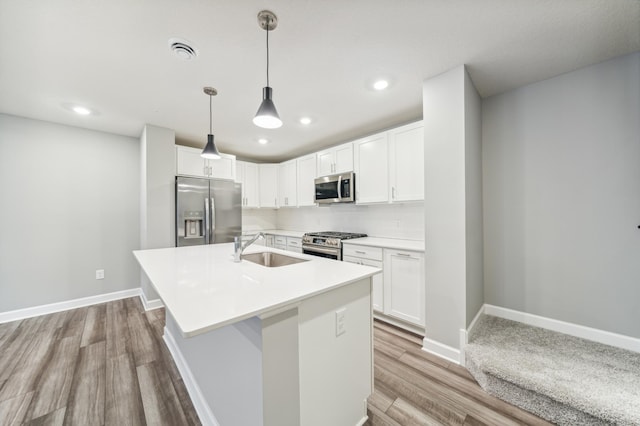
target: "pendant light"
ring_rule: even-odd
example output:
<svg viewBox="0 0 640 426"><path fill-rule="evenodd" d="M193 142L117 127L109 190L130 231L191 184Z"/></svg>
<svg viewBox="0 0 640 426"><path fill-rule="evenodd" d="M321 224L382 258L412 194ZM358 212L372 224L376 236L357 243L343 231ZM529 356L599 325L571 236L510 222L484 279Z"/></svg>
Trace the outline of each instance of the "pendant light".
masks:
<svg viewBox="0 0 640 426"><path fill-rule="evenodd" d="M212 133L212 97L217 95L217 89L210 87L205 87L203 90L205 94L209 95L210 101L210 130L208 136L206 145L201 154L201 157L208 159L217 159L221 158L221 157L215 145L214 140L214 136Z"/></svg>
<svg viewBox="0 0 640 426"><path fill-rule="evenodd" d="M264 10L258 13L258 22L261 28L266 30L267 58L267 85L263 89L263 100L253 120L254 124L260 127L270 129L278 128L282 126L282 122L279 116L275 106L272 100L272 89L269 85L269 31L274 30L277 26L277 17L272 11Z"/></svg>

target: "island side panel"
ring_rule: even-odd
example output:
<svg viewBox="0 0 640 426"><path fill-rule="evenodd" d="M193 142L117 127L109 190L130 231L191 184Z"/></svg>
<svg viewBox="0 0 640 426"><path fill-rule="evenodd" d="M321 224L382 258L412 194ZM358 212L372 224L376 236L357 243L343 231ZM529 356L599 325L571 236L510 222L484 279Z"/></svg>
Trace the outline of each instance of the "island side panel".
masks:
<svg viewBox="0 0 640 426"><path fill-rule="evenodd" d="M300 397L300 422L301 426L354 425L361 424L366 418L366 399L372 392L373 375L372 364L373 357L372 334L373 322L371 304L371 278L367 278L303 301L298 308L299 329ZM337 336L336 313L344 310L344 333Z"/></svg>
<svg viewBox="0 0 640 426"><path fill-rule="evenodd" d="M199 409L198 413L204 425L263 425L262 332L262 321L255 317L196 336L188 338L183 337L180 330L171 314L167 310L165 333L171 336L190 373L189 378L181 371L184 381L194 379L201 395L194 395L192 389L188 390L193 401L199 400L208 405L208 410ZM213 419L206 419L206 411L213 415Z"/></svg>
<svg viewBox="0 0 640 426"><path fill-rule="evenodd" d="M263 370L264 426L300 426L300 404L299 365L298 312L297 307L274 315L262 316Z"/></svg>

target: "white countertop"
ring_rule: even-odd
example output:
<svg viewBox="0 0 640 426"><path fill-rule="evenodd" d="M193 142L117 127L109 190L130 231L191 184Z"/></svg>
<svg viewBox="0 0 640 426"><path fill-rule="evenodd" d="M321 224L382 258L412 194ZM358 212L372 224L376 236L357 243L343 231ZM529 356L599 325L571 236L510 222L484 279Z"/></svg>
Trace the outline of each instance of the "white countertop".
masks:
<svg viewBox="0 0 640 426"><path fill-rule="evenodd" d="M364 237L348 240L344 240L342 245L352 245L369 246L404 250L425 252L425 245L424 241L385 238L371 237Z"/></svg>
<svg viewBox="0 0 640 426"><path fill-rule="evenodd" d="M310 261L279 267L269 268L244 260L238 263L233 262L233 243L134 251L134 255L180 328L185 337L190 337L270 311L373 275L381 271L376 268L259 246L250 246L245 252L271 251L293 257L308 259Z"/></svg>
<svg viewBox="0 0 640 426"><path fill-rule="evenodd" d="M302 237L305 233L305 231L294 231L282 230L278 230L270 229L272 230L269 230L261 231L266 234L277 235L289 237L293 237L302 238Z"/></svg>

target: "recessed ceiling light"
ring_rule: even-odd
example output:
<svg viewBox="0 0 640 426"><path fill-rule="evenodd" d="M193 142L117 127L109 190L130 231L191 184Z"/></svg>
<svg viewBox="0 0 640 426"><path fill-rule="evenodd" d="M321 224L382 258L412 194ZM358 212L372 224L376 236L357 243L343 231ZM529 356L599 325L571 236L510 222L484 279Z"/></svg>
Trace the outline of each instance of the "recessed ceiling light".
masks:
<svg viewBox="0 0 640 426"><path fill-rule="evenodd" d="M306 125L310 124L312 120L311 119L310 117L303 117L299 120L301 124Z"/></svg>
<svg viewBox="0 0 640 426"><path fill-rule="evenodd" d="M258 138L258 143L262 144L263 145L267 144L268 142L269 144L269 140L264 138L260 138L259 140Z"/></svg>
<svg viewBox="0 0 640 426"><path fill-rule="evenodd" d="M388 81L384 80L377 80L373 85L374 89L377 90L383 90L387 88L389 84Z"/></svg>
<svg viewBox="0 0 640 426"><path fill-rule="evenodd" d="M72 109L74 112L80 115L87 115L91 114L91 110L88 109L88 108L81 106L73 106Z"/></svg>

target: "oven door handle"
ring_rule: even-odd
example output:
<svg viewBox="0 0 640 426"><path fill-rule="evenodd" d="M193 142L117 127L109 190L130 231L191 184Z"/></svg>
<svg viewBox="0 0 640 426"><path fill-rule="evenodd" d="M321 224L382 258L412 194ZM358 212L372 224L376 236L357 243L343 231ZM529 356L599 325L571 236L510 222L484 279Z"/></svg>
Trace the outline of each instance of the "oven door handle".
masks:
<svg viewBox="0 0 640 426"><path fill-rule="evenodd" d="M304 250L313 251L321 253L337 255L339 253L339 249L324 248L315 246L311 246L303 245L302 248Z"/></svg>

